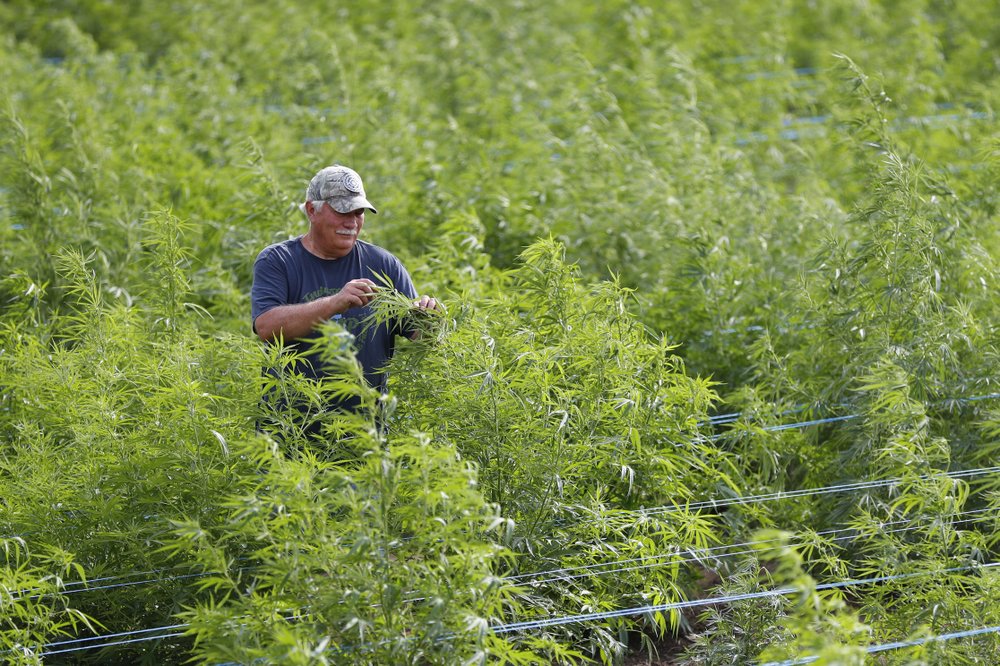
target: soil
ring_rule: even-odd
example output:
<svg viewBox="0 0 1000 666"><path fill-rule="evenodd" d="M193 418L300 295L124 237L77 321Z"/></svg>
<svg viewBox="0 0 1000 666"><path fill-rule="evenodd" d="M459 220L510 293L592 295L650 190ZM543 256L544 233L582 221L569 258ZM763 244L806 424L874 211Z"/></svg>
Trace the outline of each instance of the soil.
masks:
<svg viewBox="0 0 1000 666"><path fill-rule="evenodd" d="M623 666L675 666L680 663L680 657L692 642L688 637L692 632L698 631L698 612L693 610L683 611L684 624L688 629L688 633L677 636L666 636L662 639L653 641L655 648L655 653L651 655L644 650L642 645L637 639L633 645L631 654L624 659ZM706 569L701 569L699 579L697 583L698 597L709 596L710 590L722 581L716 572Z"/></svg>
<svg viewBox="0 0 1000 666"><path fill-rule="evenodd" d="M646 654L638 645L636 652L628 656L623 662L623 666L675 666L680 663L680 656L690 643L684 636L674 638L666 638L660 641L654 641L656 653L652 655Z"/></svg>

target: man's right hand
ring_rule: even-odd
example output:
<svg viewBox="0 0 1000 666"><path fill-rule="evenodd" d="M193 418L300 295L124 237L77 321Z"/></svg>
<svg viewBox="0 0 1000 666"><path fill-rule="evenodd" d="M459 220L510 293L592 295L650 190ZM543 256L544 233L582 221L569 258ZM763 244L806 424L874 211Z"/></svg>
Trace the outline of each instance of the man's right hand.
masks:
<svg viewBox="0 0 1000 666"><path fill-rule="evenodd" d="M349 281L338 293L328 297L334 307L334 314L341 314L355 307L362 307L368 304L374 296L377 290L375 283L368 279L361 278Z"/></svg>

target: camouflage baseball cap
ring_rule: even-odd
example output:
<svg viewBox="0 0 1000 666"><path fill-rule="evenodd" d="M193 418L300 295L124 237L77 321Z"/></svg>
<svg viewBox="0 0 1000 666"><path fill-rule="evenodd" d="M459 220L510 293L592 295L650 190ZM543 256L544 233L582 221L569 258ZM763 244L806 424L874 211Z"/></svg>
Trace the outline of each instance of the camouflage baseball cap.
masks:
<svg viewBox="0 0 1000 666"><path fill-rule="evenodd" d="M373 205L367 200L362 181L356 171L341 165L332 165L321 170L312 178L306 191L306 201L327 201L336 212L346 213L363 208L367 209L374 213L378 213Z"/></svg>

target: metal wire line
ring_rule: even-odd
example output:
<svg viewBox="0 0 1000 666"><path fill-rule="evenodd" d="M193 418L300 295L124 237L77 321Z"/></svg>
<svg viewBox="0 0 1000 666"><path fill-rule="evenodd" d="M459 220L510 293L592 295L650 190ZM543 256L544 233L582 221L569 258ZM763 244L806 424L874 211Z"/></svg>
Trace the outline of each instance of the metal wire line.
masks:
<svg viewBox="0 0 1000 666"><path fill-rule="evenodd" d="M161 640L171 638L183 637L186 634L183 632L171 633L154 636L117 641L95 645L41 652L39 656L44 657L54 655L81 651L91 649L101 649L116 646L156 640Z"/></svg>
<svg viewBox="0 0 1000 666"><path fill-rule="evenodd" d="M880 487L898 482L901 478L830 486L814 489L805 489L738 498L730 498L723 500L708 500L685 505L685 509L717 508L737 504L747 504L778 499L826 494L848 490ZM762 427L764 431L775 432L823 424L840 422L860 418L861 414L851 414L786 424L780 424ZM964 398L947 398L937 403L951 402L964 403L1000 398L1000 392ZM664 506L637 510L632 513L647 516L681 510L676 506ZM1000 466L989 468L983 468L961 472L950 472L945 474L954 478L981 473L987 473L1000 470ZM709 436L708 441L717 441L729 436L729 432ZM726 419L719 424L729 423L731 417L738 417L740 412L720 415ZM801 410L794 408L782 413L790 413ZM917 478L928 478L927 474ZM684 444L675 444L678 448Z"/></svg>
<svg viewBox="0 0 1000 666"><path fill-rule="evenodd" d="M909 478L899 477L803 489L721 499L705 500L684 505L685 506L671 505L639 509L622 513L649 516L684 510L688 511L709 508L720 508L732 505L752 504L785 499L832 494L856 490L870 489L894 485L907 480L926 480L939 475L928 473ZM956 479L1000 472L1000 466L994 466L969 470L960 470L940 473L940 475Z"/></svg>
<svg viewBox="0 0 1000 666"><path fill-rule="evenodd" d="M702 426L710 425L714 426L731 424L738 421L742 416L742 412L732 412L724 414L711 416L705 421L700 421L697 425ZM964 403L1000 398L1000 392L964 398L944 398L932 404L939 406L944 406L951 402ZM778 431L830 422L827 418L790 424L766 426L762 429L768 431ZM779 416L802 412L808 409L808 405L799 405L780 412ZM832 418L836 421L847 420L860 417L859 413ZM720 437L719 434L713 437Z"/></svg>
<svg viewBox="0 0 1000 666"><path fill-rule="evenodd" d="M72 639L50 643L45 645L46 648L52 647L56 647L94 641L104 639L118 638L153 632L174 630L181 628L185 628L190 625L186 623L177 624L153 628L134 630L98 636L83 638Z"/></svg>
<svg viewBox="0 0 1000 666"><path fill-rule="evenodd" d="M698 554L777 542L781 538L773 538L719 546L702 549L692 549L628 559L519 575L501 578L505 581L515 582L521 579L556 573L568 573L574 575L561 575L535 580L527 580L523 584L535 586L546 583L590 577L602 576L607 574L656 568L660 566L682 564L701 561L710 558L719 559L755 553L754 548L708 556L699 556ZM914 520L902 519L878 524L884 534L898 534L915 531L925 526ZM818 532L815 536L822 537L845 533L840 536L833 536L830 541L835 542L856 539L863 530L853 527L846 527ZM973 516L1000 511L1000 507L966 511L956 514L952 517ZM950 526L973 522L984 517L980 516L951 521ZM592 571L595 569L633 563L648 562L638 566ZM690 554L688 558L654 562L648 560L661 560L685 553ZM411 597L404 602L409 603L426 600L426 597ZM895 525L908 525L889 530L883 528ZM800 544L805 539L800 537ZM573 573L578 571L586 573Z"/></svg>
<svg viewBox="0 0 1000 666"><path fill-rule="evenodd" d="M536 620L497 625L491 628L495 634L507 633L575 623L617 618L673 610L678 610L702 606L787 595L800 592L799 588L785 587L773 590L751 593L635 607L611 611L554 617ZM1000 563L991 563L980 565L948 568L934 571L900 574L842 581L817 585L815 591L839 589L871 584L972 570L974 568L979 570L997 567Z"/></svg>
<svg viewBox="0 0 1000 666"><path fill-rule="evenodd" d="M552 617L536 620L500 624L490 627L494 634L502 634L554 626L609 619L673 610L677 610L787 595L799 592L799 588L789 586L772 590L636 607L602 612ZM151 635L127 640L73 647L51 651L47 648L76 643L129 636L140 634L186 629L190 624L178 624L167 626L49 644L44 645L40 656L69 653L118 645L184 636L184 632ZM864 585L950 573L954 573L976 569L982 570L997 567L1000 563L990 563L985 565L956 567L933 571L873 577L862 579L852 579L817 585L814 590L840 589Z"/></svg>
<svg viewBox="0 0 1000 666"><path fill-rule="evenodd" d="M902 478L836 485L811 489L804 489L751 496L701 501L686 505L684 509L688 511L705 508L719 508L731 505L747 504L806 496L829 494L854 490L881 487L898 483ZM196 573L162 579L150 579L143 581L77 589L65 592L63 594L116 588L207 575L206 573ZM860 415L847 415L803 422L770 426L763 428L767 430L776 431L850 419ZM1000 471L1000 466L995 467L945 473L952 478L959 478ZM645 516L650 516L680 510L678 506L664 506L647 509L640 509L633 512ZM954 399L958 402L969 402L1000 397L1000 392L988 395ZM160 570L151 572L124 574L118 577L107 577L97 580L117 580L133 576L161 573L168 570ZM86 586L83 582L70 583L76 586ZM920 475L918 479L928 479L930 475ZM733 416L727 413L726 417Z"/></svg>
<svg viewBox="0 0 1000 666"><path fill-rule="evenodd" d="M873 654L897 649L920 646L932 642L944 642L957 639L973 637L1000 632L1000 626L989 626L981 628L919 638L906 641L899 641L871 646L864 648L868 654ZM814 662L818 660L819 656L808 656L779 662L769 662L761 666L796 666Z"/></svg>
<svg viewBox="0 0 1000 666"><path fill-rule="evenodd" d="M699 561L706 557L696 557L696 553L705 553L707 557L712 557L711 552L722 551L733 548L739 548L773 542L780 539L757 540L698 549L691 549L646 556L625 560L572 567L519 575L508 578L512 580L534 576L562 573L569 573L580 570L638 562L675 556L687 553L693 557L675 562L682 563L692 561ZM816 536L828 536L847 531L857 531L855 527L848 527L844 528L834 529L817 532ZM883 527L905 523L912 524L916 521L903 519L879 524ZM970 515L990 511L995 511L999 509L980 509L956 514L956 516ZM717 555L718 559L729 555Z"/></svg>
<svg viewBox="0 0 1000 666"><path fill-rule="evenodd" d="M719 551L763 545L780 541L780 537L718 546L701 549L689 549L622 560L592 564L513 576L504 579L515 582L528 578L523 584L532 585L561 581L566 581L593 576L655 568L660 566L682 564L710 559L719 559L755 553L753 548L731 552L714 553ZM855 539L859 530L853 526L816 532L816 537L829 537L834 542ZM883 528L895 525L910 525L890 530L883 530L883 534L895 534L919 530L925 524L919 524L914 520L903 519L879 524ZM986 508L957 513L954 518L1000 511L1000 508ZM954 525L972 522L983 517L981 516L956 520L949 524ZM637 566L628 566L607 570L596 570L600 568L642 563ZM535 580L531 577L563 573L572 575L558 575ZM670 559L684 554L690 555L681 559ZM834 536L843 533L852 533Z"/></svg>
<svg viewBox="0 0 1000 666"><path fill-rule="evenodd" d="M839 422L861 418L860 414L849 415L830 417L786 424L780 424L762 427L761 430L768 432L778 432L786 430L810 427L816 425ZM717 442L733 435L733 431L729 431L712 435L705 438L708 442ZM684 446L686 442L673 444L676 447Z"/></svg>
<svg viewBox="0 0 1000 666"><path fill-rule="evenodd" d="M1000 633L1000 626L990 626L969 630L919 638L907 641L899 641L866 647L866 653L873 654L898 649L919 646L931 642L943 642L956 639L974 637L994 633ZM818 660L818 656L809 656L780 662L769 662L761 666L797 666L814 662ZM228 662L216 666L240 666L234 662Z"/></svg>
<svg viewBox="0 0 1000 666"><path fill-rule="evenodd" d="M31 594L34 590L22 590L11 593L11 598L15 600L24 599L36 600L47 596L65 596L82 593L150 584L167 582L210 575L215 572L197 572L187 574L118 583L91 587L87 585L90 581L74 581L65 585L74 585L73 589L45 593ZM94 580L119 580L138 575L157 574L153 571L104 578ZM161 573L170 570L165 568Z"/></svg>
<svg viewBox="0 0 1000 666"><path fill-rule="evenodd" d="M549 573L567 573L580 570L624 564L651 559L668 557L687 552L691 557L684 560L663 562L639 566L600 571L595 573L577 574L570 576L560 576L528 582L530 584L538 584L583 577L589 575L598 575L650 568L664 564L673 564L700 560L694 553L701 552L705 553L765 543L770 540L761 541L713 547L701 551L691 550L657 556L650 556L609 563L601 563L573 569L553 570L549 572L541 572L542 575ZM902 479L894 479L856 484L848 484L804 491L805 494L825 494L879 486L897 482ZM181 636L182 634L174 634L151 636L112 643L88 646L56 652L48 652L45 654L54 654L81 649L90 649L96 647L107 647L121 644ZM722 502L731 503L743 503L747 501L765 501L802 495L793 493L774 493L748 498L734 498ZM167 631L188 626L186 625L175 625L168 627L164 627L86 639L78 639L78 641L92 641L104 638L138 634L144 632ZM946 476L956 478L1000 471L1000 467L993 467L947 473ZM154 581L138 581L94 588L101 589L142 584ZM844 528L840 530L830 530L818 533L819 536L827 536L842 531L853 531L853 528ZM715 557L728 557L740 554L750 554L752 549L725 554L720 554ZM891 534L919 529L918 525L886 532ZM991 511L993 509L984 509L956 514L956 516L969 515ZM712 500L698 504L704 506L718 506L721 501ZM854 538L850 536L842 536L831 539L835 541ZM526 574L514 578L519 579L529 575L540 575L540 574ZM190 577L206 574L189 574L181 577ZM51 645L71 644L73 640ZM898 524L906 521L895 521L886 525ZM930 478L929 474L917 478ZM958 522L968 522L974 519L968 519Z"/></svg>
<svg viewBox="0 0 1000 666"><path fill-rule="evenodd" d="M124 574L107 576L79 581L72 581L65 584L61 594L67 595L82 592L95 591L148 583L166 582L204 575L204 573L196 573L172 575L166 577L150 578L146 580L126 583L97 586L91 585L94 583L123 580L129 578L144 576L148 577L155 576L177 570L191 568L187 565L179 565L172 567L166 567L162 569L128 573Z"/></svg>
<svg viewBox="0 0 1000 666"><path fill-rule="evenodd" d="M868 647L866 651L870 654L891 650L910 647L915 647L930 642L945 641L1000 632L1000 626L991 626L934 636L918 638L908 641L900 641L873 646Z"/></svg>

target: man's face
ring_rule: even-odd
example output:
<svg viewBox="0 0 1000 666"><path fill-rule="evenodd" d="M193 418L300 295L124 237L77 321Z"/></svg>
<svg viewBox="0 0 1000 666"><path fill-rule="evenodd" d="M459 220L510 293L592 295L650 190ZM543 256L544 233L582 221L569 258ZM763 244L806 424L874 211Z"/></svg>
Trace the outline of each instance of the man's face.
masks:
<svg viewBox="0 0 1000 666"><path fill-rule="evenodd" d="M315 249L327 258L339 258L345 256L352 250L363 225L365 209L361 208L347 213L340 213L334 210L327 202L320 207L313 207L310 216L310 236L315 245Z"/></svg>

